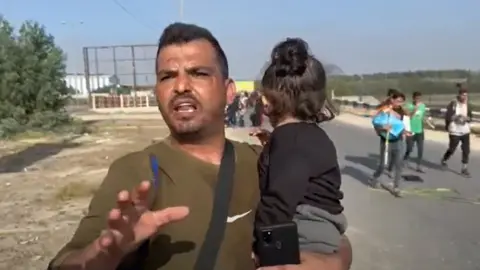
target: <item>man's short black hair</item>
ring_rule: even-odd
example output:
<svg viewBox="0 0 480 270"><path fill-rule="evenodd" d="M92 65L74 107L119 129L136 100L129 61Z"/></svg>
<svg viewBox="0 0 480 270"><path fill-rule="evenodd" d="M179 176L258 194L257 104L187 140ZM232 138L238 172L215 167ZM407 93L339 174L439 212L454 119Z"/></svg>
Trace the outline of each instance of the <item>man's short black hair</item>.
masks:
<svg viewBox="0 0 480 270"><path fill-rule="evenodd" d="M225 79L229 77L229 73L228 62L225 54L217 39L213 35L210 31L205 28L192 24L181 23L177 22L169 25L164 30L159 40L158 44L156 64L156 70L158 70L158 58L160 50L167 46L172 45L177 45L199 40L206 40L212 45L215 50L217 55L217 59L220 66L220 70Z"/></svg>
<svg viewBox="0 0 480 270"><path fill-rule="evenodd" d="M422 93L417 91L415 91L414 93L413 91L412 97L414 98L422 96Z"/></svg>
<svg viewBox="0 0 480 270"><path fill-rule="evenodd" d="M389 97L393 95L394 93L398 92L398 90L393 88L389 88L387 92L387 97Z"/></svg>

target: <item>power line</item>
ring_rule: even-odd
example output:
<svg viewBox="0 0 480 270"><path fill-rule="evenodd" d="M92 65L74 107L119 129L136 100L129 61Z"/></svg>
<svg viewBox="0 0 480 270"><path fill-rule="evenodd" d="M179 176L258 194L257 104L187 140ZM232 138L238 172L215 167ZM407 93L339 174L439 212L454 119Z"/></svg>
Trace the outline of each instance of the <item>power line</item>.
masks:
<svg viewBox="0 0 480 270"><path fill-rule="evenodd" d="M116 5L123 11L133 19L139 24L154 31L158 31L156 29L152 28L152 27L141 20L135 15L131 12L122 4L117 0L113 0L113 3Z"/></svg>

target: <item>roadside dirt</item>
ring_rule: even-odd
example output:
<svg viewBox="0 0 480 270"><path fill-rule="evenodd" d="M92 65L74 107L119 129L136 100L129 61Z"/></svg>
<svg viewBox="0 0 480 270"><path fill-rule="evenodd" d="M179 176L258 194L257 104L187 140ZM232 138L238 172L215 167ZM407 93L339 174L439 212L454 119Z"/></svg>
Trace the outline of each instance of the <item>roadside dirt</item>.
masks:
<svg viewBox="0 0 480 270"><path fill-rule="evenodd" d="M135 119L111 120L98 120L90 125L93 132L78 136L53 137L36 139L24 139L17 141L0 142L0 218L0 269L21 270L34 270L45 269L50 258L67 242L87 208L89 200L105 175L109 166L113 160L129 152L142 149L151 143L153 139L164 137L169 132L162 120L141 120Z"/></svg>

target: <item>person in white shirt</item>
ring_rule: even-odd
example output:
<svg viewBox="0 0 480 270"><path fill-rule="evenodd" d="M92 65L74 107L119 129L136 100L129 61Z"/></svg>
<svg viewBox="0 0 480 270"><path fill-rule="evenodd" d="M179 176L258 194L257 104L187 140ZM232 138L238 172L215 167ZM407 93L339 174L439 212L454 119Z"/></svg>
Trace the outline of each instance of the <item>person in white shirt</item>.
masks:
<svg viewBox="0 0 480 270"><path fill-rule="evenodd" d="M449 145L443 157L441 162L444 167L447 167L447 161L453 154L460 143L461 143L462 157L462 165L461 174L466 177L470 177L468 166L470 150L470 124L472 117L472 112L468 103L468 91L460 86L458 94L456 99L449 103L445 117L445 127L449 134Z"/></svg>
<svg viewBox="0 0 480 270"><path fill-rule="evenodd" d="M237 115L238 121L238 125L241 127L245 127L245 117L247 110L248 93L246 92L244 92L240 94L238 110Z"/></svg>

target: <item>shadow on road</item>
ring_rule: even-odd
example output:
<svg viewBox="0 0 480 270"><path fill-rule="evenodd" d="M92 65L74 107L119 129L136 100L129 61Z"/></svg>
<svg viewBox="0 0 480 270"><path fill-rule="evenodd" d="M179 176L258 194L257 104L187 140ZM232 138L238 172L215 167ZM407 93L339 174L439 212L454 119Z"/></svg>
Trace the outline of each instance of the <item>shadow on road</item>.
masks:
<svg viewBox="0 0 480 270"><path fill-rule="evenodd" d="M370 180L377 169L380 158L379 154L373 154L371 153L366 156L345 156L345 160L353 163L354 164L359 164L369 169L370 173L364 171L355 167L347 165L343 167L340 173L348 175L357 180L365 185L368 185ZM415 182L420 183L424 182L423 178L417 175L413 174L405 174L405 170L402 176L403 179L408 182ZM433 164L427 161L423 166L431 168L439 169L440 165Z"/></svg>
<svg viewBox="0 0 480 270"><path fill-rule="evenodd" d="M341 170L341 174L343 175L347 175L367 186L369 185L369 182L371 178L371 175L369 175L365 172L359 169L352 166L346 165Z"/></svg>
<svg viewBox="0 0 480 270"><path fill-rule="evenodd" d="M12 173L21 172L27 167L31 166L37 162L57 154L63 150L68 148L72 148L80 146L81 144L72 142L69 140L58 143L38 143L27 148L19 152L1 157L0 158L0 173Z"/></svg>
<svg viewBox="0 0 480 270"><path fill-rule="evenodd" d="M376 170L380 159L380 156L377 154L370 153L366 156L346 156L345 159L350 162L360 164L372 170ZM440 162L436 163L432 162L429 161L424 159L421 163L422 167L431 169L436 170L444 170L444 169L440 163ZM416 163L416 158L410 158L409 162L412 164ZM440 156L439 159L440 161Z"/></svg>
<svg viewBox="0 0 480 270"><path fill-rule="evenodd" d="M379 155L370 153L366 156L353 156L349 155L345 156L345 160L351 162L355 164L359 164L369 169L373 172L377 169L379 160Z"/></svg>

